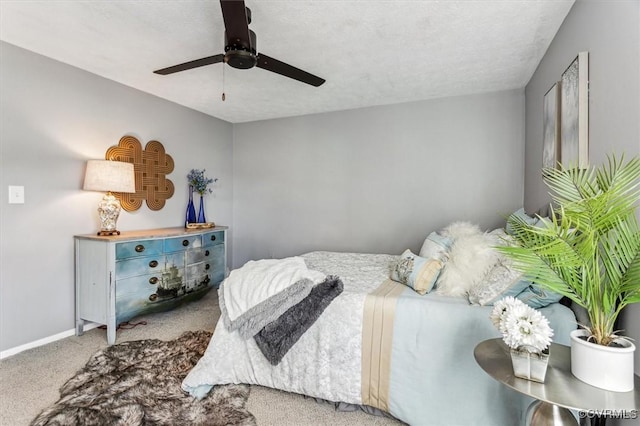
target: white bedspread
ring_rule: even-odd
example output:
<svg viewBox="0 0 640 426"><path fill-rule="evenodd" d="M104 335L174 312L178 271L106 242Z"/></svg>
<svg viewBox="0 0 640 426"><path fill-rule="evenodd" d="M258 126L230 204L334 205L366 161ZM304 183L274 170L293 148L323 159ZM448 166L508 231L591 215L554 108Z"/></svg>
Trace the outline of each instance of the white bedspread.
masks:
<svg viewBox="0 0 640 426"><path fill-rule="evenodd" d="M262 353L253 339L244 339L236 332L231 332L222 322L218 323L211 341L203 357L182 383L182 388L194 396L203 397L214 384L239 383L257 384L330 400L361 404L361 351L362 315L365 297L389 276L389 265L397 256L384 255L342 254L338 257L326 252L315 252L312 257L305 254L304 258L309 268L339 275L344 284L344 291L325 310L321 319L315 322L292 348L277 366L272 366ZM372 265L371 258L376 260Z"/></svg>

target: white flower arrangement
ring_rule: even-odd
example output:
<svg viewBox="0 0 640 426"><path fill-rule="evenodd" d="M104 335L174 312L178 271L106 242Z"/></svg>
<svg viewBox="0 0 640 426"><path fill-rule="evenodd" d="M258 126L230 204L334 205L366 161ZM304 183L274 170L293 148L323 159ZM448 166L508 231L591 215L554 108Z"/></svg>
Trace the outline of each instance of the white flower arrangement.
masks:
<svg viewBox="0 0 640 426"><path fill-rule="evenodd" d="M509 296L502 299L495 303L494 308L490 314L490 318L495 327L501 332L505 343L511 348L519 351L524 350L531 353L541 353L549 347L553 333L548 321L540 312L532 308L519 300Z"/></svg>

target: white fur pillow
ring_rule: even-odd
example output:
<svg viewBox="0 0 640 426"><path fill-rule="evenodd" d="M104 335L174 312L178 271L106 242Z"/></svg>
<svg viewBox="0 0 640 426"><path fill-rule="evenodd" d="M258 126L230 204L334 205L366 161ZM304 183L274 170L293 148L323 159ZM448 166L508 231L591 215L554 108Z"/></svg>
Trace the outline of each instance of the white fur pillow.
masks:
<svg viewBox="0 0 640 426"><path fill-rule="evenodd" d="M498 262L500 258L499 253L494 248L498 243L497 236L483 233L478 226L467 222L455 222L443 229L441 234L454 240L449 253L449 258L436 283L437 293L448 296L461 297L466 296L471 288L481 282L485 276Z"/></svg>

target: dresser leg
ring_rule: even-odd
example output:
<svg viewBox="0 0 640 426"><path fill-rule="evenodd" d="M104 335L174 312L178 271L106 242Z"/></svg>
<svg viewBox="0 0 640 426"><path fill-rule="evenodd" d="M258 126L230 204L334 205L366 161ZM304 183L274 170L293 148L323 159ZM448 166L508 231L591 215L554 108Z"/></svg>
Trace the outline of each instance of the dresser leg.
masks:
<svg viewBox="0 0 640 426"><path fill-rule="evenodd" d="M109 345L113 345L115 343L116 335L116 328L115 324L108 324L107 327L107 341Z"/></svg>
<svg viewBox="0 0 640 426"><path fill-rule="evenodd" d="M83 331L84 325L84 320L80 319L77 319L76 322L76 328L75 332L76 336L80 336L83 335L84 329Z"/></svg>

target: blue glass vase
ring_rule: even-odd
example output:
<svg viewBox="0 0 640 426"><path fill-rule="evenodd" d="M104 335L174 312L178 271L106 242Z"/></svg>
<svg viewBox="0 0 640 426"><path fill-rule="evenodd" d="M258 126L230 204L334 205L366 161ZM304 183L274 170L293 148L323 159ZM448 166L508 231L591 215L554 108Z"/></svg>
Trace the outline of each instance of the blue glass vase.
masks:
<svg viewBox="0 0 640 426"><path fill-rule="evenodd" d="M193 187L189 185L189 199L186 212L185 226L189 224L190 223L196 223L197 218L196 217L195 207L193 201Z"/></svg>
<svg viewBox="0 0 640 426"><path fill-rule="evenodd" d="M206 220L204 210L204 204L203 197L204 196L200 195L200 204L198 218L197 222L200 223L206 223Z"/></svg>

